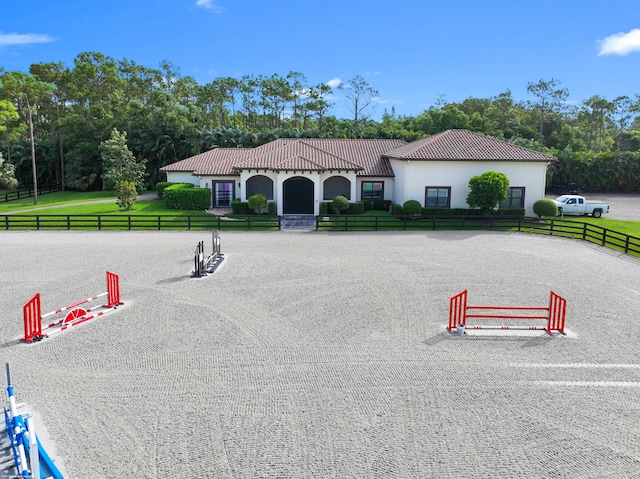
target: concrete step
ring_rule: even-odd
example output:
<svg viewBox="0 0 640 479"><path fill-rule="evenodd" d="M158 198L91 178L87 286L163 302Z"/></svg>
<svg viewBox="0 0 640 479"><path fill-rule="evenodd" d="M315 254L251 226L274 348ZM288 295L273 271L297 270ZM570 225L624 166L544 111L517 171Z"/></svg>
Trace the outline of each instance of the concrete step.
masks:
<svg viewBox="0 0 640 479"><path fill-rule="evenodd" d="M314 215L285 215L281 217L281 230L316 230L316 219Z"/></svg>

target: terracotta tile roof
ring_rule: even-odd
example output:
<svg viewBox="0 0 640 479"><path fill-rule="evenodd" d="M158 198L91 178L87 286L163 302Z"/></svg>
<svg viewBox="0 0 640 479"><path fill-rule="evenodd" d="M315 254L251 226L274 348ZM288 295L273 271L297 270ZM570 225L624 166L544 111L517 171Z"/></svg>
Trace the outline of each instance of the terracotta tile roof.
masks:
<svg viewBox="0 0 640 479"><path fill-rule="evenodd" d="M320 171L343 170L356 171L357 176L394 176L389 160L382 156L385 152L405 144L402 140L382 140L376 139L366 140L330 139L279 139L255 148L218 148L183 160L161 168L160 171L169 171L192 172L196 175L238 175L242 169L254 169L284 171Z"/></svg>
<svg viewBox="0 0 640 479"><path fill-rule="evenodd" d="M371 176L394 176L388 160L381 157L385 151L405 143L399 140L355 140L333 139L280 139L255 149L246 155L245 159L236 165L236 169L302 170L306 171L347 170L356 171L358 175Z"/></svg>
<svg viewBox="0 0 640 479"><path fill-rule="evenodd" d="M199 175L199 171L206 171L208 175L237 175L238 173L234 171L233 167L238 160L237 158L245 152L252 150L247 148L216 148L205 152L165 166L160 168L160 171L167 172L192 172Z"/></svg>
<svg viewBox="0 0 640 479"><path fill-rule="evenodd" d="M386 152L385 156L396 159L432 161L443 160L467 160L498 161L542 161L546 162L557 161L555 157L476 133L466 130L449 130L444 132L407 144Z"/></svg>

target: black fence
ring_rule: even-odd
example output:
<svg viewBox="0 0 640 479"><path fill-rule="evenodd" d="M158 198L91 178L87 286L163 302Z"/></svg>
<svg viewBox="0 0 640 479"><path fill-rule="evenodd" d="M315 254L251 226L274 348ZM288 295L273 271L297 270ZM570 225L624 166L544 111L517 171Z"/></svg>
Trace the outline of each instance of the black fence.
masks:
<svg viewBox="0 0 640 479"><path fill-rule="evenodd" d="M316 230L321 231L385 231L466 230L514 231L565 237L579 239L617 250L631 255L640 257L640 238L595 225L578 221L555 219L545 219L526 217L509 218L501 217L467 217L463 216L449 217L363 216L352 215L336 216L317 216L316 221Z"/></svg>
<svg viewBox="0 0 640 479"><path fill-rule="evenodd" d="M33 197L34 195L34 189L25 189L23 190L18 190L5 193L0 195L0 203L2 203L17 200L22 198ZM63 186L60 184L55 185L51 185L40 187L38 187L38 195L61 191Z"/></svg>
<svg viewBox="0 0 640 479"><path fill-rule="evenodd" d="M0 215L0 229L9 230L87 230L100 231L113 230L117 231L146 230L175 230L179 231L192 230L210 230L215 229L231 231L235 230L258 231L280 230L280 217L250 216L232 219L214 215L176 216L136 215Z"/></svg>
<svg viewBox="0 0 640 479"><path fill-rule="evenodd" d="M526 217L468 217L464 216L446 217L366 216L356 215L316 216L316 230L321 231L411 231L458 230L513 231L564 237L578 239L611 248L640 258L640 238L603 227L583 222L560 219L545 219ZM178 231L193 230L252 231L270 231L279 230L281 226L280 217L272 216L251 216L231 218L213 215L175 216L136 215L0 215L0 230L92 230L96 231L115 230L125 231L138 230L174 230Z"/></svg>

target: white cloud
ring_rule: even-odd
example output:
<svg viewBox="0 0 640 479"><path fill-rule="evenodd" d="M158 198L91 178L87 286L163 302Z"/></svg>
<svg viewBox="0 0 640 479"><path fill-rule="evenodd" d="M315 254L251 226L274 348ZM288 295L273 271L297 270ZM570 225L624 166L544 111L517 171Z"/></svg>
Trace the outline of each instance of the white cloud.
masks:
<svg viewBox="0 0 640 479"><path fill-rule="evenodd" d="M47 35L41 34L35 34L31 33L25 34L19 34L15 33L5 34L0 33L0 46L19 45L34 44L43 43L47 43L55 41L55 39Z"/></svg>
<svg viewBox="0 0 640 479"><path fill-rule="evenodd" d="M196 2L196 6L199 7L203 8L207 10L210 10L216 13L220 13L224 11L224 8L216 4L216 0L197 0Z"/></svg>
<svg viewBox="0 0 640 479"><path fill-rule="evenodd" d="M326 84L332 88L334 88L341 84L342 82L343 81L339 78L337 77L328 81Z"/></svg>
<svg viewBox="0 0 640 479"><path fill-rule="evenodd" d="M640 29L634 29L626 33L621 32L611 35L598 42L600 46L599 55L608 55L613 54L622 56L635 51L640 51Z"/></svg>

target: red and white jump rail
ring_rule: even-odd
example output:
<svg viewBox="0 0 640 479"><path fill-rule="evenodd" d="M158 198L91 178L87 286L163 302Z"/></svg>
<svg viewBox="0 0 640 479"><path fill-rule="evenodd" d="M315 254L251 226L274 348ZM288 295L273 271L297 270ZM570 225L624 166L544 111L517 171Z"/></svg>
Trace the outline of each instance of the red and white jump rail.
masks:
<svg viewBox="0 0 640 479"><path fill-rule="evenodd" d="M468 292L465 290L450 298L450 304L449 323L447 329L450 332L456 331L461 334L466 329L501 329L506 330L511 329L544 330L551 334L555 331L565 334L566 300L555 293L551 292L548 306L535 307L523 306L489 306L467 305L467 298ZM547 323L545 327L539 326L502 326L480 325L467 325L467 318L489 319L530 320L543 320ZM480 310L489 312L477 313L470 313L471 310Z"/></svg>
<svg viewBox="0 0 640 479"><path fill-rule="evenodd" d="M119 282L119 275L106 271L107 292L102 293L76 302L43 315L41 313L41 307L40 294L38 293L28 302L23 306L24 330L24 336L20 341L25 342L35 342L72 327L104 314L123 304L120 299ZM91 308L84 308L80 306L98 299L107 295L107 303L100 306L95 306ZM69 311L62 317L57 318L47 324L43 324L43 319Z"/></svg>

